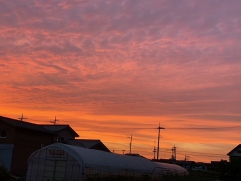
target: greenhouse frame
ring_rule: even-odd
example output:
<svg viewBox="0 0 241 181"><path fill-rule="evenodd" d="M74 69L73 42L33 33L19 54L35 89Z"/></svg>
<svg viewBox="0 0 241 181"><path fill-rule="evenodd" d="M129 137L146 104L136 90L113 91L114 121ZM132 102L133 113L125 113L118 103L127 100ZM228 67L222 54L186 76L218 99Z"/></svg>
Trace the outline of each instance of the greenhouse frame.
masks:
<svg viewBox="0 0 241 181"><path fill-rule="evenodd" d="M112 175L125 175L140 176L144 174L148 174L152 176L155 176L169 172L173 172L179 174L187 174L187 171L183 168L179 166L172 164L156 163L149 160L143 157L138 156L134 156L122 155L98 150L94 150L60 143L56 143L45 147L31 154L28 161L28 168L26 177L26 181L50 181L54 180L83 181L87 178L97 174L105 176Z"/></svg>

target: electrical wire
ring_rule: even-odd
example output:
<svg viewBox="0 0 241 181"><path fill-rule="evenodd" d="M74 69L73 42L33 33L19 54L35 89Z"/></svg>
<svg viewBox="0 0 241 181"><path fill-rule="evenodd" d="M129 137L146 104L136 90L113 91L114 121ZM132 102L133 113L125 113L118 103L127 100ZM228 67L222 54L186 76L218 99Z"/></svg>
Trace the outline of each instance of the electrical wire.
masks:
<svg viewBox="0 0 241 181"><path fill-rule="evenodd" d="M188 130L203 131L208 130L213 131L217 131L233 129L240 129L241 127L240 125L236 125L238 126L228 126L208 127L168 127L164 129L169 130ZM195 156L210 157L227 157L227 155L221 154L208 153L184 150L182 149L184 148L180 148L181 150L182 151L178 151L177 154L182 154ZM93 129L86 128L88 129L79 129L75 131L92 132L106 132L106 130L110 129L114 129L111 127L104 127L94 126L87 124L81 124L88 127L90 127ZM154 128L155 127L116 127L115 130L141 130L154 129L158 129L158 127ZM165 153L170 153L172 152L170 148L160 148L160 152ZM27 119L31 121L44 122L48 122L50 121L46 121L34 119ZM141 126L153 125L155 124L138 124ZM137 148L141 150L147 149L145 148L136 146L135 148ZM128 144L127 145L124 143L118 143L120 146L120 144L126 147ZM67 122L74 122L72 121L64 120L60 120L60 121ZM113 136L113 135L110 137L123 137L121 136ZM12 148L4 148L6 149L2 149L0 150L10 149ZM107 133L102 135L111 135ZM165 137L163 138L167 138L169 137ZM176 137L172 137L170 138L174 138ZM117 149L119 150L121 149L119 148ZM112 142L115 143L116 145L116 142ZM112 149L115 150L117 150L116 149Z"/></svg>

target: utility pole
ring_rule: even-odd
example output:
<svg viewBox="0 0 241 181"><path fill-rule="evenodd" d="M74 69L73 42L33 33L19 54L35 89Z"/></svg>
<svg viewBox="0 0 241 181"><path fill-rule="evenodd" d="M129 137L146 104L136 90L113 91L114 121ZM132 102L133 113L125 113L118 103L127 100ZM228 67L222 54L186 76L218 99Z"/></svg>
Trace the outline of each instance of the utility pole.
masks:
<svg viewBox="0 0 241 181"><path fill-rule="evenodd" d="M130 137L126 137L129 138L130 138L130 149L129 153L131 154L132 144L132 133Z"/></svg>
<svg viewBox="0 0 241 181"><path fill-rule="evenodd" d="M160 123L159 122L159 127L157 128L158 130L158 140L157 153L157 161L159 158L159 154L160 148L159 143L160 145L159 141L160 143L160 130L162 129L166 129L162 127L160 127Z"/></svg>
<svg viewBox="0 0 241 181"><path fill-rule="evenodd" d="M156 150L155 145L154 147L154 151L153 149L154 156L154 160L155 160Z"/></svg>
<svg viewBox="0 0 241 181"><path fill-rule="evenodd" d="M183 160L188 161L189 159L189 155L188 157L185 153L185 159Z"/></svg>
<svg viewBox="0 0 241 181"><path fill-rule="evenodd" d="M56 117L55 115L55 119L56 120L52 121L49 122L53 123L55 126L56 124L58 120L57 121Z"/></svg>
<svg viewBox="0 0 241 181"><path fill-rule="evenodd" d="M23 121L23 119L28 119L23 117L23 112L21 118L17 118L21 120L19 121Z"/></svg>
<svg viewBox="0 0 241 181"><path fill-rule="evenodd" d="M172 159L175 160L176 160L176 148L174 144L174 147L172 149Z"/></svg>

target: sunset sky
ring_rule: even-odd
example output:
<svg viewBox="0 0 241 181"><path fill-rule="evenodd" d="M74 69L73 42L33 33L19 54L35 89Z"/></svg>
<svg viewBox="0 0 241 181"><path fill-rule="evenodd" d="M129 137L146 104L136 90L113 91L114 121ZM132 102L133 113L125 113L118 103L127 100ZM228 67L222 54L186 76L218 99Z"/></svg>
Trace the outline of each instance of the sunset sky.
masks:
<svg viewBox="0 0 241 181"><path fill-rule="evenodd" d="M158 130L148 128L157 128L159 124L167 129L161 130L160 153L160 158L171 158L171 148L175 145L177 149L177 159L184 159L186 153L190 160L201 161L228 159L226 154L241 142L241 0L83 0L26 0L12 1L0 1L0 115L17 119L23 113L28 122L43 124L50 123L56 116L58 120L57 124L69 124L79 134L81 139L100 139L109 149L121 154L123 150L129 151L130 134L133 135L132 152L140 154L149 158L153 158L153 149L157 144Z"/></svg>

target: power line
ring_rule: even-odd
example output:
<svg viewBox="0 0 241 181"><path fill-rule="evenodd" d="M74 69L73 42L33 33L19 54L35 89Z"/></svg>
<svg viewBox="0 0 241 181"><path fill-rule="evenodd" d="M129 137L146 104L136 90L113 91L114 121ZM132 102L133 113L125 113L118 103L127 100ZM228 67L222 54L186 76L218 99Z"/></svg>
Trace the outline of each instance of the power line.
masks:
<svg viewBox="0 0 241 181"><path fill-rule="evenodd" d="M173 128L171 127L166 129L172 129L187 130L212 130L227 129L234 129L241 128L241 125L237 125L239 126L228 126L222 127L224 126L218 127L174 127Z"/></svg>
<svg viewBox="0 0 241 181"><path fill-rule="evenodd" d="M183 130L197 130L195 131L201 130L199 131L207 130L211 130L211 131L215 130L219 130L236 129L240 129L241 127L241 126L237 125L239 126L228 126L210 127L170 127L166 129L171 130L176 130L174 129ZM157 129L158 129L158 145L157 150L158 148L157 155L157 160L159 156L159 152L171 152L171 149L165 148L160 148L163 150L160 150L159 139L160 141L160 129L165 129L162 127L160 127L160 122L158 128L145 127L147 128L141 127L127 127L129 128L124 127L118 128L118 127L114 129L118 130L130 130L134 129L138 130ZM226 158L226 155L218 154L205 153L201 152L187 151L179 151L178 154L184 153L184 152L189 154L190 155L200 156L209 157L221 157L225 156ZM96 125L95 129L77 130L78 131L84 131L101 132L105 131L108 129L113 129L113 127L97 127ZM22 121L24 119L28 119L23 117L23 113L21 118L18 118ZM55 116L55 120L50 122L56 124L57 120ZM143 125L153 125L151 124L140 124ZM117 137L122 137L120 136L114 136ZM147 149L145 148L140 148L143 149ZM66 121L64 122L68 122L70 121ZM107 133L106 133L107 135L109 134ZM98 130L101 129L103 130ZM114 133L109 133L112 134ZM88 126L87 124L86 126ZM165 150L167 151L164 151Z"/></svg>
<svg viewBox="0 0 241 181"><path fill-rule="evenodd" d="M181 152L185 152L194 154L198 154L209 155L222 156L224 156L224 154L218 154L208 153L200 152L186 151L179 151Z"/></svg>
<svg viewBox="0 0 241 181"><path fill-rule="evenodd" d="M225 156L225 154L215 154L211 153L199 152L193 151L183 150L183 148L179 147L178 147L180 151L181 149L181 151L177 153L182 153L184 152L187 153L185 152L190 153L197 154L201 154L206 155L204 154L208 155L221 156ZM162 150L170 150L171 152L171 149L169 148L162 148Z"/></svg>
<svg viewBox="0 0 241 181"><path fill-rule="evenodd" d="M207 153L201 152L185 151L179 151L177 152L176 153L176 154L185 155L197 156L206 157L217 158L224 157L228 157L227 155L223 154L217 154ZM167 153L171 155L173 152L171 148L163 148L159 151L162 153ZM137 148L139 149L137 150L146 150L146 148L141 148L143 147L134 146Z"/></svg>
<svg viewBox="0 0 241 181"><path fill-rule="evenodd" d="M166 127L165 129L172 130L178 129L179 130L198 130L196 131L201 130L219 130L236 129L240 129L241 127L241 126L229 126L227 127L179 127L181 128L175 127L168 127L170 128ZM132 127L117 127L114 129L119 130L141 130L154 129L158 129L156 128L148 128ZM113 127L95 127L99 129L94 131L100 131L108 129L113 129ZM81 131L93 131L93 129L91 129L87 128L89 129L78 130Z"/></svg>
<svg viewBox="0 0 241 181"><path fill-rule="evenodd" d="M212 127L166 127L166 129L171 130L176 130L174 129L183 130L211 130L228 129L237 129L241 128L241 125L237 125L233 126L218 126ZM120 130L133 129L156 129L158 128L150 127L118 127L114 129L116 129ZM113 127L102 127L96 126L96 128L105 129L103 130L109 129L113 129ZM80 125L88 126L93 128L93 125L87 124L78 124L78 125L82 126ZM46 121L36 119L31 119L31 120L35 121L48 122ZM78 131L93 131L93 129L87 129L89 130L84 129ZM140 125L146 126L149 125L156 125L154 124L137 124ZM73 123L75 121L70 121L66 120L63 122L69 122ZM28 118L24 118L22 119L26 119ZM23 113L22 116L23 118ZM20 119L22 118L17 118ZM56 117L55 118L56 120ZM52 122L53 124L53 121Z"/></svg>

